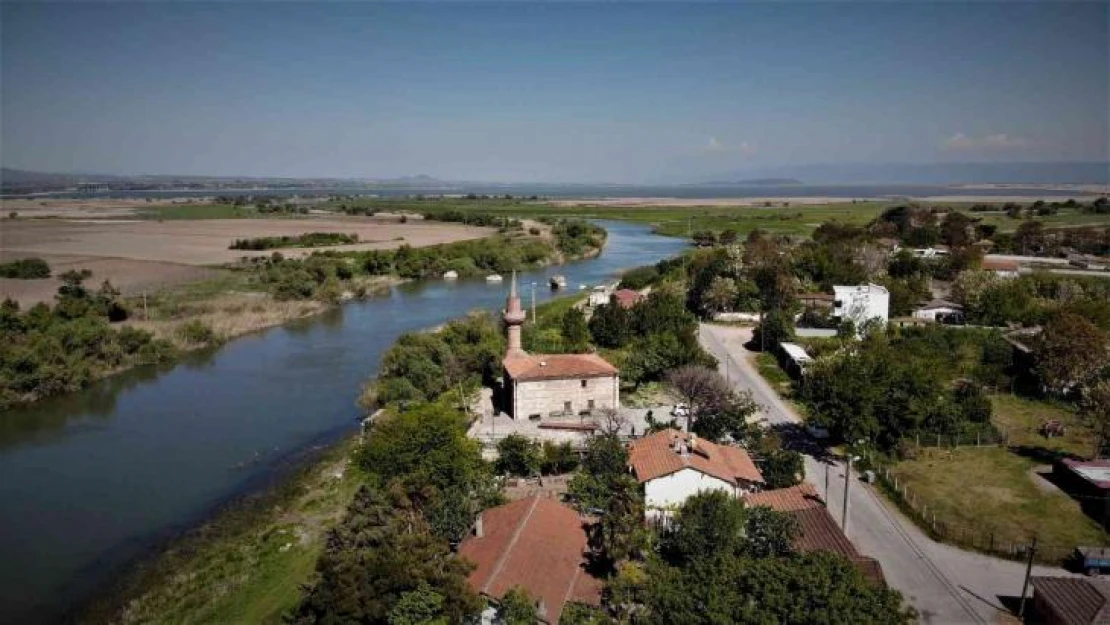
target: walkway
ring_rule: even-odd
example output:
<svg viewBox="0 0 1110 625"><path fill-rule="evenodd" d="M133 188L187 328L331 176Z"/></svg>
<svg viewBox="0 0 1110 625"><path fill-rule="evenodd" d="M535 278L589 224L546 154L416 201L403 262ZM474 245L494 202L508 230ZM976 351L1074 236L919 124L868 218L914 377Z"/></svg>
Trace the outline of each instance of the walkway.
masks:
<svg viewBox="0 0 1110 625"><path fill-rule="evenodd" d="M933 541L870 487L853 474L850 489L847 535L864 554L876 558L881 564L890 586L901 591L909 603L919 610L921 622L938 624L993 623L1005 618L1006 611L1000 598L1018 597L1021 593L1024 576L1024 564L968 552ZM790 405L782 400L756 370L751 355L742 345L751 339L751 329L702 324L699 334L701 345L719 360L722 373L727 372L736 389L750 391L761 406L763 415L770 424L797 423L802 420ZM841 514L845 480L843 463L828 463L806 456L806 477L825 497L833 516L843 525ZM1069 575L1061 569L1035 566L1034 575ZM830 485L826 493L826 471Z"/></svg>

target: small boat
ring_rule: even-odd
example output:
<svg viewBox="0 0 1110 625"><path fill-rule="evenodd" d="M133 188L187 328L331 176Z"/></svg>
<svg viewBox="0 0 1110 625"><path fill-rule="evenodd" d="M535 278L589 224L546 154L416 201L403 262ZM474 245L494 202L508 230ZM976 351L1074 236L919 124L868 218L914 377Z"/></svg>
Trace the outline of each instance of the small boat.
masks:
<svg viewBox="0 0 1110 625"><path fill-rule="evenodd" d="M503 277L497 274L491 274L486 277L486 283L499 283L503 281Z"/></svg>
<svg viewBox="0 0 1110 625"><path fill-rule="evenodd" d="M567 287L567 280L565 276L561 275L555 275L550 278L550 286L552 290L557 290L562 289Z"/></svg>
<svg viewBox="0 0 1110 625"><path fill-rule="evenodd" d="M442 274L442 278L445 280L457 280L459 276L457 272L458 271L450 270Z"/></svg>

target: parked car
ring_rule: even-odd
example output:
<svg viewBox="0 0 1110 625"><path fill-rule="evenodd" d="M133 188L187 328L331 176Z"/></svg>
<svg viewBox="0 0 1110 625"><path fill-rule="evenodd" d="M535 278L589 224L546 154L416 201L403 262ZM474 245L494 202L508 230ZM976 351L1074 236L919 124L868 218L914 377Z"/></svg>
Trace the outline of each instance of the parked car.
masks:
<svg viewBox="0 0 1110 625"><path fill-rule="evenodd" d="M807 424L806 430L811 437L818 440L827 440L830 436L830 432L825 426L817 423Z"/></svg>

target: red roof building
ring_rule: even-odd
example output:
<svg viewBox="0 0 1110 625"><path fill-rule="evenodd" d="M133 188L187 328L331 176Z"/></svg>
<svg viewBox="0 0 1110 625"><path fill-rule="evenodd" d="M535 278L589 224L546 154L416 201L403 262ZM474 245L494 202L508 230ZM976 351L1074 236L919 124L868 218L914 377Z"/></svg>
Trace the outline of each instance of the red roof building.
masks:
<svg viewBox="0 0 1110 625"><path fill-rule="evenodd" d="M644 299L644 295L637 291L625 288L626 289L620 289L614 292L611 297L618 305L625 309L631 308Z"/></svg>
<svg viewBox="0 0 1110 625"><path fill-rule="evenodd" d="M538 602L537 610L542 622L557 624L567 601L600 606L602 582L586 571L587 536L584 522L576 511L551 499L535 496L486 510L480 514L472 534L462 541L458 554L477 565L467 580L475 591L495 601L499 600L512 588L519 586Z"/></svg>
<svg viewBox="0 0 1110 625"><path fill-rule="evenodd" d="M571 378L609 377L619 374L618 369L596 354L523 354L519 355L508 355L503 361L503 366L510 377L517 382L526 381Z"/></svg>
<svg viewBox="0 0 1110 625"><path fill-rule="evenodd" d="M1051 625L1110 625L1110 582L1080 578L1050 577L1032 577L1031 581L1034 589L1033 604L1042 621Z"/></svg>
<svg viewBox="0 0 1110 625"><path fill-rule="evenodd" d="M851 561L864 576L876 585L885 586L885 580L881 566L877 560L861 555L835 521L812 485L803 483L793 487L749 494L744 500L748 506L765 506L777 511L790 514L798 523L799 535L793 545L796 550L802 552L822 551L836 553Z"/></svg>

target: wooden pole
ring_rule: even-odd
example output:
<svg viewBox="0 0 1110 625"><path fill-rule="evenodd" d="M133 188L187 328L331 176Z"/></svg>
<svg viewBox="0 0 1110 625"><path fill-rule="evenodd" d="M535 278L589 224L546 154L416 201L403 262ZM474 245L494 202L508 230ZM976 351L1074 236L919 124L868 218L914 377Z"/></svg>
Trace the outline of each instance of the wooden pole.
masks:
<svg viewBox="0 0 1110 625"><path fill-rule="evenodd" d="M852 459L851 453L849 452L846 462L845 473L845 481L842 514L842 530L846 535L848 527L848 514L849 498L850 478Z"/></svg>

